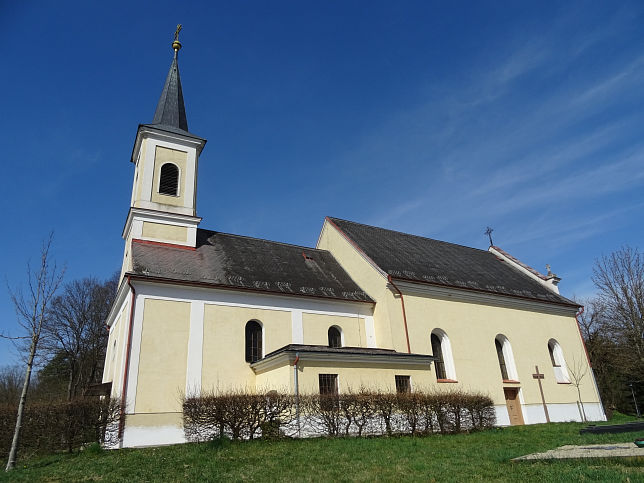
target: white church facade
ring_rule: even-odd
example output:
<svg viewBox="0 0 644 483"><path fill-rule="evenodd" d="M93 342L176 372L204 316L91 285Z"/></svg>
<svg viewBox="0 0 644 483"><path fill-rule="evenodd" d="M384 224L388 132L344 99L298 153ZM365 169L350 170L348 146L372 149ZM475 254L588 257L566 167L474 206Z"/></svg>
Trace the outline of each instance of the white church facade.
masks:
<svg viewBox="0 0 644 483"><path fill-rule="evenodd" d="M122 235L126 242L118 297L108 318L109 336L103 380L111 396L122 399L120 445L125 447L183 442L182 396L234 389L272 389L298 393L341 392L362 387L390 391L459 389L486 393L494 400L498 425L542 423L548 421L601 420L605 418L576 318L580 306L558 294L557 276L540 274L495 246L481 250L330 217L325 218L315 249L202 229L196 209L198 161L207 141L189 133L177 60L180 43L174 42L175 54L152 123L139 125L131 158L134 171L131 205ZM580 399L575 383L581 374Z"/></svg>

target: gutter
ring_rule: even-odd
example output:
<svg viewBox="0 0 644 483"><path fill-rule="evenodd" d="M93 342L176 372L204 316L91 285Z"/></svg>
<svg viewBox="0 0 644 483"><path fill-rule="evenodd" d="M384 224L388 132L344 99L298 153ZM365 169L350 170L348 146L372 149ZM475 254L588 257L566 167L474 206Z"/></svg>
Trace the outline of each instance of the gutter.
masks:
<svg viewBox="0 0 644 483"><path fill-rule="evenodd" d="M411 353L410 346L410 342L409 338L407 321L405 308L404 299L403 295L399 288L394 284L391 275L388 275L388 281L396 290L400 296L404 326L408 353Z"/></svg>
<svg viewBox="0 0 644 483"><path fill-rule="evenodd" d="M128 333L126 351L126 355L124 369L124 373L121 397L121 403L119 423L118 434L119 444L122 448L126 411L128 377L131 347L131 342L133 327L134 307L135 309L136 292L134 287L131 283L131 278L128 274L127 279L127 283L131 290L131 302Z"/></svg>

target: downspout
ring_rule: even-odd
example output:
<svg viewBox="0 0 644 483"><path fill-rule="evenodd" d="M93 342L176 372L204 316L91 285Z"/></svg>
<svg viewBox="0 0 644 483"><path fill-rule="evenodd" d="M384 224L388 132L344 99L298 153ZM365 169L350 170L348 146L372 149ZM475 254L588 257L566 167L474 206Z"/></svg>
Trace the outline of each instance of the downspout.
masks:
<svg viewBox="0 0 644 483"><path fill-rule="evenodd" d="M299 398L299 387L298 370L299 352L296 352L296 356L293 364L294 370L295 399L296 409L296 416L298 432L298 437L301 437L300 417Z"/></svg>
<svg viewBox="0 0 644 483"><path fill-rule="evenodd" d="M119 425L118 434L119 444L122 449L123 443L123 435L125 422L127 389L129 365L131 348L131 341L133 326L133 322L135 303L136 292L134 287L131 283L130 277L128 274L127 281L131 291L131 302L129 322L128 335L126 350L123 382L121 396L121 403Z"/></svg>
<svg viewBox="0 0 644 483"><path fill-rule="evenodd" d="M591 361L589 355L583 336L578 318L583 314L585 309L582 305L580 309L575 315L575 318L577 325L580 337L587 359L588 364L590 369L593 383L602 411L605 420L607 420L606 414L600 392L599 391ZM583 401L582 403L582 410L583 408Z"/></svg>
<svg viewBox="0 0 644 483"><path fill-rule="evenodd" d="M393 282L391 275L388 275L388 282L393 286L400 296L405 331L408 353L411 353L410 347L410 343L406 316L404 300L402 292L400 290Z"/></svg>

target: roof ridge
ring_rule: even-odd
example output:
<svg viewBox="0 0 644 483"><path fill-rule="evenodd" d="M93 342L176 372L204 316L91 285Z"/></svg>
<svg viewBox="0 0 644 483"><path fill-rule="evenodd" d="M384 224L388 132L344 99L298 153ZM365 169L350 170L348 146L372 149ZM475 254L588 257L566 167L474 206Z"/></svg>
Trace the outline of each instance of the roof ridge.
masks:
<svg viewBox="0 0 644 483"><path fill-rule="evenodd" d="M328 218L332 220L336 220L376 229L397 233L403 235L441 243L477 251L484 253L489 253L488 250L478 248L446 241L428 237L422 236L400 231L368 224L353 221L329 216Z"/></svg>
<svg viewBox="0 0 644 483"><path fill-rule="evenodd" d="M220 235L239 238L262 241L285 246L309 250L317 252L331 253L327 250L309 247L301 245L292 244L284 242L249 236L212 230L207 229L203 228L197 228L198 231L207 232Z"/></svg>

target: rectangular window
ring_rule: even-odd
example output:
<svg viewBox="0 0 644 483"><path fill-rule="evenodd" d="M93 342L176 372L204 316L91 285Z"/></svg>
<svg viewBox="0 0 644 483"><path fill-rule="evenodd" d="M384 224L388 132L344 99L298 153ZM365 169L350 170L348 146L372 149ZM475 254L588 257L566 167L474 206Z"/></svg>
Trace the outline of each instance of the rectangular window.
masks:
<svg viewBox="0 0 644 483"><path fill-rule="evenodd" d="M319 374L319 387L320 395L337 395L338 393L337 374Z"/></svg>
<svg viewBox="0 0 644 483"><path fill-rule="evenodd" d="M339 409L338 392L338 387L337 374L319 374L320 408L325 411L334 411Z"/></svg>
<svg viewBox="0 0 644 483"><path fill-rule="evenodd" d="M395 375L396 392L400 394L406 393L410 393L411 391L410 376L406 375Z"/></svg>

